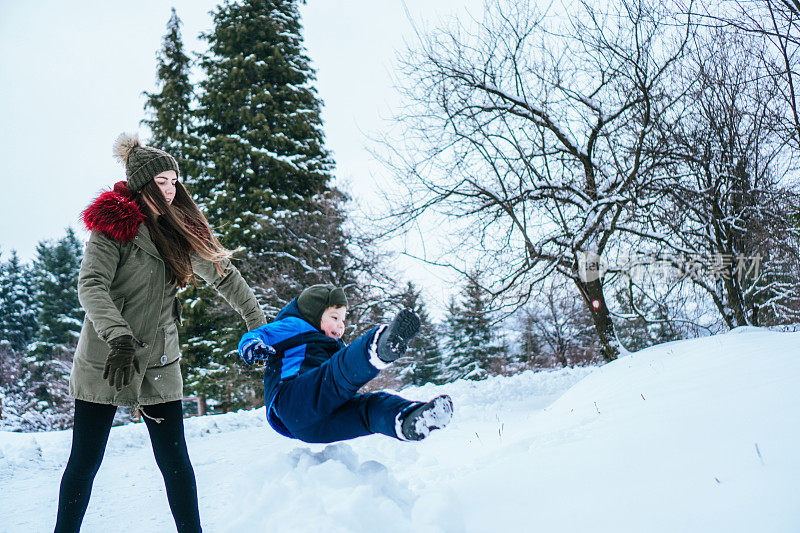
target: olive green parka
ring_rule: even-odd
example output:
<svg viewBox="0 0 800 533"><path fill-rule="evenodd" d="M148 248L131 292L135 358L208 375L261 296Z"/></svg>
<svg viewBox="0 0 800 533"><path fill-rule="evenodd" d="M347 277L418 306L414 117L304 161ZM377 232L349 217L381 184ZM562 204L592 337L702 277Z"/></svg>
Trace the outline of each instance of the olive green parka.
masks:
<svg viewBox="0 0 800 533"><path fill-rule="evenodd" d="M87 243L79 274L78 287L79 300L85 311L85 317L74 359L70 380L70 393L73 398L95 403L130 406L149 405L183 399L183 386L179 363L180 353L177 326L180 320L180 304L176 296L177 288L169 282L168 268L150 237L142 215L124 183L120 182L110 191L104 192L84 211L83 219L91 234ZM192 253L193 272L217 291L244 318L248 331L263 325L266 321L253 293L236 268L226 259L222 264L222 274L211 261ZM131 335L134 339L137 358L141 372L134 375L131 383L118 392L101 377L109 350L108 341L123 335Z"/></svg>

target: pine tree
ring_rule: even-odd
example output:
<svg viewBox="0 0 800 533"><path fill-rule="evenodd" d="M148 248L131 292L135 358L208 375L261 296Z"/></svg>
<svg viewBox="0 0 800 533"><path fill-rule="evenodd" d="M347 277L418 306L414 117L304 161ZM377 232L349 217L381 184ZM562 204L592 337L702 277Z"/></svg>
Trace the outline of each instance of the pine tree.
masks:
<svg viewBox="0 0 800 533"><path fill-rule="evenodd" d="M37 311L33 296L33 280L30 268L21 263L15 250L8 261L1 265L0 276L0 341L6 340L13 350L23 350L33 339L38 328L37 321Z"/></svg>
<svg viewBox="0 0 800 533"><path fill-rule="evenodd" d="M34 262L34 269L36 280L36 305L39 312L39 329L36 335L38 345L51 345L55 347L67 347L76 345L82 324L84 312L78 300L77 283L82 253L82 245L71 228L67 228L66 235L53 244L41 241L37 247L37 256Z"/></svg>
<svg viewBox="0 0 800 533"><path fill-rule="evenodd" d="M168 152L178 160L182 176L195 176L198 170L191 165L196 158L192 155L197 146L193 134L193 112L192 107L194 90L190 80L191 60L184 52L180 28L182 23L173 6L167 26L167 33L162 40L162 47L157 56L156 85L161 89L156 93L143 92L146 97L145 110L152 118L141 121L151 130L150 145Z"/></svg>
<svg viewBox="0 0 800 533"><path fill-rule="evenodd" d="M434 324L431 321L421 296L421 291L416 289L412 282L408 282L405 289L399 298L401 308L411 309L420 317L420 331L409 345L406 355L397 363L405 366L401 373L401 378L404 384L421 385L428 383L438 384L442 382L443 361Z"/></svg>
<svg viewBox="0 0 800 533"><path fill-rule="evenodd" d="M180 28L182 23L173 7L162 46L157 56L156 85L161 90L156 93L143 93L148 97L144 108L150 118L142 121L153 132L149 144L169 152L179 161L181 178L185 184L194 183L200 171L197 155L198 139L196 133L195 89L190 80L191 61L184 51ZM181 363L186 379L184 384L188 393L197 394L200 414L205 414L205 396L223 397L225 385L219 380L227 374L228 368L216 362L229 356L230 346L223 347L214 340L224 328L231 329L230 323L234 318L212 290L197 283L191 285L180 291L179 296L183 302L183 322L179 330L183 357Z"/></svg>
<svg viewBox="0 0 800 533"><path fill-rule="evenodd" d="M445 382L451 382L469 375L473 375L477 378L484 377L477 361L471 361L466 357L467 349L467 341L462 322L462 312L455 297L451 297L442 327L442 334L445 354L444 377Z"/></svg>
<svg viewBox="0 0 800 533"><path fill-rule="evenodd" d="M202 171L193 184L193 190L212 223L223 230L221 241L231 249L241 249L239 267L266 309L272 314L308 285L327 281L346 287L346 238L343 231L345 195L331 186L333 162L324 145L320 102L314 88L315 74L303 50L300 19L296 0L246 0L240 3L226 2L214 12L214 31L204 36L210 48L200 61L207 76L201 87L198 111L198 134L204 146L197 159ZM222 312L213 318L218 326L214 337L226 357L214 359L220 366L203 376L218 376L217 384L224 384L223 400L238 403L259 394L259 372L243 373L234 349L242 332L238 319L225 307L214 306Z"/></svg>
<svg viewBox="0 0 800 533"><path fill-rule="evenodd" d="M223 242L231 248L245 247L243 269L257 286L268 307L276 310L307 285L328 281L344 287L350 280L345 273L348 255L343 227L345 216L342 206L347 197L332 186L333 161L325 146L320 114L322 105L313 86L316 76L303 49L297 0L248 0L220 6L214 15L214 31L204 36L211 49L200 61L207 74L199 101L198 118L204 149L199 157L204 172L196 180L194 191L204 204L211 222L224 229Z"/></svg>
<svg viewBox="0 0 800 533"><path fill-rule="evenodd" d="M30 368L30 375L27 380L37 398L55 412L64 414L69 411L69 404L67 387L72 358L83 322L84 312L78 300L77 283L83 247L72 229L68 228L65 236L55 243L40 242L37 248L37 256L34 262L35 292L34 300L39 313L38 321L39 325L32 351L27 358Z"/></svg>
<svg viewBox="0 0 800 533"><path fill-rule="evenodd" d="M188 84L187 63L182 55L178 19L173 13L159 60L158 78L162 91L148 100L155 146L183 148L185 183L227 247L239 250L236 263L260 300L272 314L307 285L328 281L345 287L353 282L345 268L349 259L344 229L346 196L331 185L333 162L324 144L320 114L321 104L314 88L315 74L303 50L297 2L293 0L226 2L213 13L214 29L203 36L210 48L199 61L206 75L194 104ZM225 408L247 405L260 395L259 371L243 371L236 355L236 345L243 330L240 319L222 301L207 290L192 288L185 291L183 346L187 391L218 398ZM183 121L189 108L191 118Z"/></svg>
<svg viewBox="0 0 800 533"><path fill-rule="evenodd" d="M500 360L504 357L505 348L495 335L493 324L493 317L484 291L479 284L479 272L470 276L462 294L461 303L457 302L455 298L451 300L445 322L445 341L448 354L445 375L448 382L461 378L475 380L486 379L491 371L497 371L502 365Z"/></svg>
<svg viewBox="0 0 800 533"><path fill-rule="evenodd" d="M528 309L523 309L519 319L520 331L519 339L520 351L517 361L523 365L528 365L534 362L539 355L541 355L542 350L541 345L541 340L536 330L536 316Z"/></svg>
<svg viewBox="0 0 800 533"><path fill-rule="evenodd" d="M260 386L261 367L246 369L242 367L236 349L236 342L241 335L238 316L231 313L226 304L214 295L210 289L191 286L184 291L184 320L179 332L182 343L182 366L184 373L184 387L187 393L194 395L198 398L198 410L201 415L206 413L207 405L217 405L224 411L258 405L262 390Z"/></svg>
<svg viewBox="0 0 800 533"><path fill-rule="evenodd" d="M33 403L24 381L25 370L24 353L13 349L9 342L0 340L0 430L11 431L24 431L32 429L42 429L25 424L25 413L33 413L35 418L35 410L28 407Z"/></svg>

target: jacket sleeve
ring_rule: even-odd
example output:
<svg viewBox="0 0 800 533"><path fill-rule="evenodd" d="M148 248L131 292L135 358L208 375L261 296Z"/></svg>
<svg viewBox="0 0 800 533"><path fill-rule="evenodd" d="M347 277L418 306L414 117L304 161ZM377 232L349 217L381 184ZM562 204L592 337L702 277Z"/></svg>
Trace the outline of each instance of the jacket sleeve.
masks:
<svg viewBox="0 0 800 533"><path fill-rule="evenodd" d="M105 342L124 335L133 335L132 330L112 300L110 293L110 288L115 275L120 256L120 244L97 232L92 232L86 246L79 273L78 284L78 295L79 301L98 335Z"/></svg>
<svg viewBox="0 0 800 533"><path fill-rule="evenodd" d="M240 354L244 345L254 339L260 340L269 346L271 344L269 332L270 324L267 324L247 332L241 337L238 348Z"/></svg>
<svg viewBox="0 0 800 533"><path fill-rule="evenodd" d="M239 315L245 320L248 330L252 330L266 323L265 316L258 303L252 290L244 280L237 268L227 259L222 262L222 275L217 270L214 263L201 257L194 252L191 257L193 270L195 274L199 276L224 298Z"/></svg>

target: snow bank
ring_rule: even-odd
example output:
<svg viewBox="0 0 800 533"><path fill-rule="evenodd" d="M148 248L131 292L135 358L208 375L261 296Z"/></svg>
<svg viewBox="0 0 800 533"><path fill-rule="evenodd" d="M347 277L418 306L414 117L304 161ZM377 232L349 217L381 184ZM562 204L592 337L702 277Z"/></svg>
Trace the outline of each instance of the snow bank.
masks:
<svg viewBox="0 0 800 533"><path fill-rule="evenodd" d="M280 437L265 426L263 409L186 420L187 440L197 476L203 526L208 531L458 532L463 531L800 531L800 507L795 503L800 483L800 424L800 333L779 333L750 328L708 338L670 343L635 353L600 368L579 368L407 389L400 393L408 398L425 400L444 392L453 396L456 410L452 426L415 445L377 435L333 445L310 445ZM152 459L145 427L138 424L113 429L106 458L98 475L83 531L105 531L112 520L128 521L135 512L144 531L174 531L160 476ZM30 434L0 433L0 479L7 490L0 492L0 532L52 530L60 474L69 452L70 431Z"/></svg>
<svg viewBox="0 0 800 533"><path fill-rule="evenodd" d="M626 356L593 372L533 419L535 426L516 443L491 453L480 471L459 480L461 501L474 501L488 492L496 504L493 515L467 507L472 530L515 528L521 526L524 508L538 529L552 531L800 531L800 507L797 502L800 455L796 452L800 434L800 335L771 332L750 328L708 338L666 344Z"/></svg>

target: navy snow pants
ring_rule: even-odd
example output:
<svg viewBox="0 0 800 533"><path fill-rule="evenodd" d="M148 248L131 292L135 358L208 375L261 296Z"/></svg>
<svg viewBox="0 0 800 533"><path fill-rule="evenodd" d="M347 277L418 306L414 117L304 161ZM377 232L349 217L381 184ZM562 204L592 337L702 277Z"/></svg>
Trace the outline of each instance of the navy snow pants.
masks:
<svg viewBox="0 0 800 533"><path fill-rule="evenodd" d="M281 383L272 405L273 412L293 437L308 443L328 443L378 433L396 438L395 423L398 415L420 404L386 392L356 394L357 390L379 374L379 370L369 362L368 349L378 328L374 328L334 355L320 366ZM267 397L267 409L271 407Z"/></svg>

